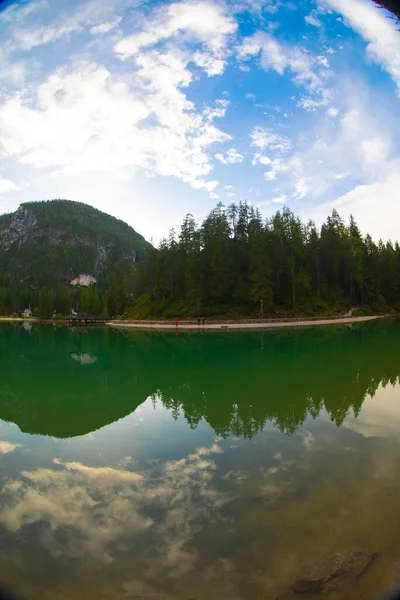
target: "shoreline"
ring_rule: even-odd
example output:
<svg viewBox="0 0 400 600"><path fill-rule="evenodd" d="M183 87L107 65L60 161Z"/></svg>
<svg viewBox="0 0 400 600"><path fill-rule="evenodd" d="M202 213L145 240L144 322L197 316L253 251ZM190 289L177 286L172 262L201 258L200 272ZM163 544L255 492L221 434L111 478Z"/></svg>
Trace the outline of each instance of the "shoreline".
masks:
<svg viewBox="0 0 400 600"><path fill-rule="evenodd" d="M1 321L10 322L40 322L40 319L39 319L35 317L0 317L0 323Z"/></svg>
<svg viewBox="0 0 400 600"><path fill-rule="evenodd" d="M374 316L327 318L317 319L303 319L292 321L283 321L269 322L239 323L234 323L230 322L222 323L208 323L201 325L191 323L179 322L178 327L173 323L168 323L164 324L152 321L137 323L132 323L121 321L111 321L106 323L107 326L124 329L155 330L168 330L172 331L181 330L225 330L252 329L269 329L293 327L302 327L344 325L375 320L389 317L394 315L378 315Z"/></svg>
<svg viewBox="0 0 400 600"><path fill-rule="evenodd" d="M377 315L357 317L347 316L342 316L299 318L266 319L265 321L257 320L244 320L232 321L228 320L214 321L207 322L203 325L193 321L180 321L177 328L175 322L169 321L164 322L160 321L125 321L121 320L107 321L103 321L101 325L121 329L154 330L172 331L181 330L224 330L245 330L311 327L341 325L347 325L360 322L366 322L386 318L392 318L400 315L395 314L387 314L383 315ZM66 325L69 324L61 320L54 321L50 319L43 320L35 317L29 318L24 318L0 317L0 322L19 322L40 323Z"/></svg>

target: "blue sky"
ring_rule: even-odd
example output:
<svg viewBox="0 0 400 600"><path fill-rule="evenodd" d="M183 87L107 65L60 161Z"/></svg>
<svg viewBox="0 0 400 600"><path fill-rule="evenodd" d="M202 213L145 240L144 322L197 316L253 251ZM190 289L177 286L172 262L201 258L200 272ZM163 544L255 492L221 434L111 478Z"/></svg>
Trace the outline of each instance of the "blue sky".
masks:
<svg viewBox="0 0 400 600"><path fill-rule="evenodd" d="M352 212L364 232L369 231L375 239L398 239L400 172L400 35L393 20L369 0L255 0L156 2L136 0L97 0L81 1L39 0L1 4L0 21L0 212L13 211L21 202L54 198L67 198L86 202L127 221L147 238L157 241L173 226L177 229L188 211L201 221L216 203L248 200L267 218L285 204L305 220L311 218L320 224L335 206L346 220Z"/></svg>

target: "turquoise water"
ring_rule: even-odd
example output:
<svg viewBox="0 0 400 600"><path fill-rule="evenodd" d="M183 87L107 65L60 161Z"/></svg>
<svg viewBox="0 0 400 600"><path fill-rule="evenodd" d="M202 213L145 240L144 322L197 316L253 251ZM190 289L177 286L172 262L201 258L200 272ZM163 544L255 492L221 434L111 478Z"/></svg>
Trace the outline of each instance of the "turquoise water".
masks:
<svg viewBox="0 0 400 600"><path fill-rule="evenodd" d="M398 498L400 491L400 387L400 322L384 321L354 326L260 332L143 332L1 324L0 329L0 545L1 581L28 599L135 598L164 600L198 598L240 600L278 598L315 562L334 553L363 550L376 556L371 567L346 589L346 598L365 598L388 585L398 577L400 563Z"/></svg>

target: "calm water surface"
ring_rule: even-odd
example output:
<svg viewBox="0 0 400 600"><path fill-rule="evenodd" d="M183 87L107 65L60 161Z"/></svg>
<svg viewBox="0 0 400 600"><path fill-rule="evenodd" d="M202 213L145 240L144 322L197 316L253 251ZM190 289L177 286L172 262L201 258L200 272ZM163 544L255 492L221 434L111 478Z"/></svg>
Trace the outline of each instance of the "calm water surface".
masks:
<svg viewBox="0 0 400 600"><path fill-rule="evenodd" d="M361 550L375 555L370 567L339 596L354 599L368 598L400 577L400 322L384 321L350 327L239 333L192 332L185 333L91 330L0 324L0 580L27 599L266 600L286 595L292 584L322 557Z"/></svg>

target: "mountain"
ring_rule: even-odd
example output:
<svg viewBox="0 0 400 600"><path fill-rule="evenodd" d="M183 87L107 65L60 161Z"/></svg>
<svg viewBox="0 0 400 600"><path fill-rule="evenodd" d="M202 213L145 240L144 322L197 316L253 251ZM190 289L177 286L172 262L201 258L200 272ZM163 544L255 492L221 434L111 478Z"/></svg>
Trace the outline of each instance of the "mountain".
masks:
<svg viewBox="0 0 400 600"><path fill-rule="evenodd" d="M149 246L145 239L126 223L83 203L65 200L22 203L16 212L0 216L0 279L4 281L12 277L20 287L29 288L46 287L56 289L66 284L84 287L95 280L100 284L109 280L116 274L125 272L145 260Z"/></svg>

